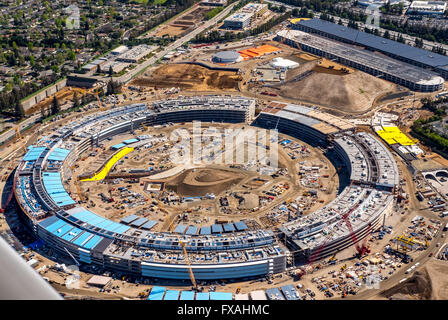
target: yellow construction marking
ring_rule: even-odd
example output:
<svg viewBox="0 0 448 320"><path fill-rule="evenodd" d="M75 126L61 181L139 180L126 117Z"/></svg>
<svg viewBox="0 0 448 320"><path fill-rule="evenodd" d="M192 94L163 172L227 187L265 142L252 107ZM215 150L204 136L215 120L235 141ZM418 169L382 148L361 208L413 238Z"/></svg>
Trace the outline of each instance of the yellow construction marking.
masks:
<svg viewBox="0 0 448 320"><path fill-rule="evenodd" d="M391 145L397 143L404 146L414 145L418 142L415 140L411 139L404 134L399 128L395 126L396 127L383 127L384 130L378 130L377 133L381 138Z"/></svg>
<svg viewBox="0 0 448 320"><path fill-rule="evenodd" d="M115 164L117 162L123 157L134 150L134 148L129 147L125 147L112 157L103 168L100 172L96 174L91 178L84 179L79 181L96 181L103 180L107 175L110 170Z"/></svg>

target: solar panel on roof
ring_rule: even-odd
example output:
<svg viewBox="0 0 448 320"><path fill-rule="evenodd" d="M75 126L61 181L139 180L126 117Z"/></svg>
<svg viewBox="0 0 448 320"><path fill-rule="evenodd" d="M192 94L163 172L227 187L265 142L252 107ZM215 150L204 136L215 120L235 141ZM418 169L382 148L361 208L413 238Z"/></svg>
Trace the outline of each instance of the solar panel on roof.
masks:
<svg viewBox="0 0 448 320"><path fill-rule="evenodd" d="M214 224L211 226L212 232L213 233L222 233L223 231L222 225L220 224Z"/></svg>
<svg viewBox="0 0 448 320"><path fill-rule="evenodd" d="M186 234L189 235L193 235L197 233L198 228L194 226L189 226L187 230L186 229Z"/></svg>
<svg viewBox="0 0 448 320"><path fill-rule="evenodd" d="M209 226L203 226L205 227L201 227L200 232L201 235L210 235L211 233L211 227Z"/></svg>
<svg viewBox="0 0 448 320"><path fill-rule="evenodd" d="M178 233L183 234L185 231L187 227L187 226L180 224L174 229L175 234L176 233Z"/></svg>
<svg viewBox="0 0 448 320"><path fill-rule="evenodd" d="M313 19L309 20L302 20L297 24L320 31L339 38L347 42L359 44L390 55L394 55L434 67L448 66L448 57L395 41L363 32L358 30L342 26L326 21L318 19Z"/></svg>
<svg viewBox="0 0 448 320"><path fill-rule="evenodd" d="M231 232L235 231L235 228L232 223L226 223L228 224L224 224L223 227L225 232Z"/></svg>
<svg viewBox="0 0 448 320"><path fill-rule="evenodd" d="M151 228L155 226L158 222L153 220L151 220L147 222L140 227L143 229L150 230Z"/></svg>
<svg viewBox="0 0 448 320"><path fill-rule="evenodd" d="M247 230L248 228L246 224L242 221L238 221L240 222L235 222L234 224L237 230L240 231Z"/></svg>
<svg viewBox="0 0 448 320"><path fill-rule="evenodd" d="M148 221L146 218L140 218L131 223L132 226L139 227L141 226Z"/></svg>
<svg viewBox="0 0 448 320"><path fill-rule="evenodd" d="M126 217L125 216L122 220L121 218L121 223L129 224L130 223L138 219L139 217L135 215L130 215Z"/></svg>

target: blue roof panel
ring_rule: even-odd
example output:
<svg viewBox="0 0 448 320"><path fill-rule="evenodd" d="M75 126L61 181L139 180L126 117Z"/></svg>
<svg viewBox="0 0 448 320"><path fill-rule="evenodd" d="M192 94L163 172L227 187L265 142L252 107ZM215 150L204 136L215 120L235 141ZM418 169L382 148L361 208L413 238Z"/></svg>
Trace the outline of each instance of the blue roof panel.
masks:
<svg viewBox="0 0 448 320"><path fill-rule="evenodd" d="M180 296L180 300L194 300L194 291L182 291Z"/></svg>

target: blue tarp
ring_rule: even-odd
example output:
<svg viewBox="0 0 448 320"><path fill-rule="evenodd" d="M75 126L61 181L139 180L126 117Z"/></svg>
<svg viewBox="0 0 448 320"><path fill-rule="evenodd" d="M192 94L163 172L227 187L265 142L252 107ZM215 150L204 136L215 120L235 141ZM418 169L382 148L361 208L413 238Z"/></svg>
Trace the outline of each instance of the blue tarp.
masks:
<svg viewBox="0 0 448 320"><path fill-rule="evenodd" d="M154 286L156 287L153 287L150 294L149 295L147 300L162 300L164 294L166 290L166 288L164 287Z"/></svg>
<svg viewBox="0 0 448 320"><path fill-rule="evenodd" d="M180 300L194 300L194 291L182 291L180 296Z"/></svg>
<svg viewBox="0 0 448 320"><path fill-rule="evenodd" d="M124 143L121 143L114 145L110 148L116 150L117 150L125 146L125 145Z"/></svg>
<svg viewBox="0 0 448 320"><path fill-rule="evenodd" d="M232 293L228 292L211 292L209 293L210 297L210 300L232 300Z"/></svg>
<svg viewBox="0 0 448 320"><path fill-rule="evenodd" d="M178 300L179 298L180 291L178 290L167 290L166 292L163 300Z"/></svg>
<svg viewBox="0 0 448 320"><path fill-rule="evenodd" d="M210 298L209 293L202 292L198 292L197 294L196 292L196 300L209 300Z"/></svg>
<svg viewBox="0 0 448 320"><path fill-rule="evenodd" d="M132 138L133 139L128 139L123 141L123 143L127 145L127 144L131 144L139 141L138 139Z"/></svg>

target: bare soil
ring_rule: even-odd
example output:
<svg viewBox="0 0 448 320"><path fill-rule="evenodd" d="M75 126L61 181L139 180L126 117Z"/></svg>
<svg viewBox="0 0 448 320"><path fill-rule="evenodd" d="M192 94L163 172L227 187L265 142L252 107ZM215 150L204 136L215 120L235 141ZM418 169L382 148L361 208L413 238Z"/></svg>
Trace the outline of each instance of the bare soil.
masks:
<svg viewBox="0 0 448 320"><path fill-rule="evenodd" d="M239 77L235 72L227 71L214 71L201 66L188 64L166 64L153 71L144 73L143 75L132 82L133 85L152 87L156 86L162 88L180 87L184 90L197 91L230 90L230 91L238 89L238 81Z"/></svg>
<svg viewBox="0 0 448 320"><path fill-rule="evenodd" d="M175 178L167 182L166 188L184 196L199 196L204 195L207 193L211 193L218 194L227 189L232 185L241 181L246 176L242 173L237 173L233 171L229 171L216 169L192 169L186 171Z"/></svg>
<svg viewBox="0 0 448 320"><path fill-rule="evenodd" d="M361 113L370 109L376 97L385 92L390 91L394 88L393 84L359 71L354 71L353 73L340 75L340 71L325 69L319 66L315 66L311 75L301 80L279 85L278 87L280 95L286 98L294 99L317 104L344 112Z"/></svg>

